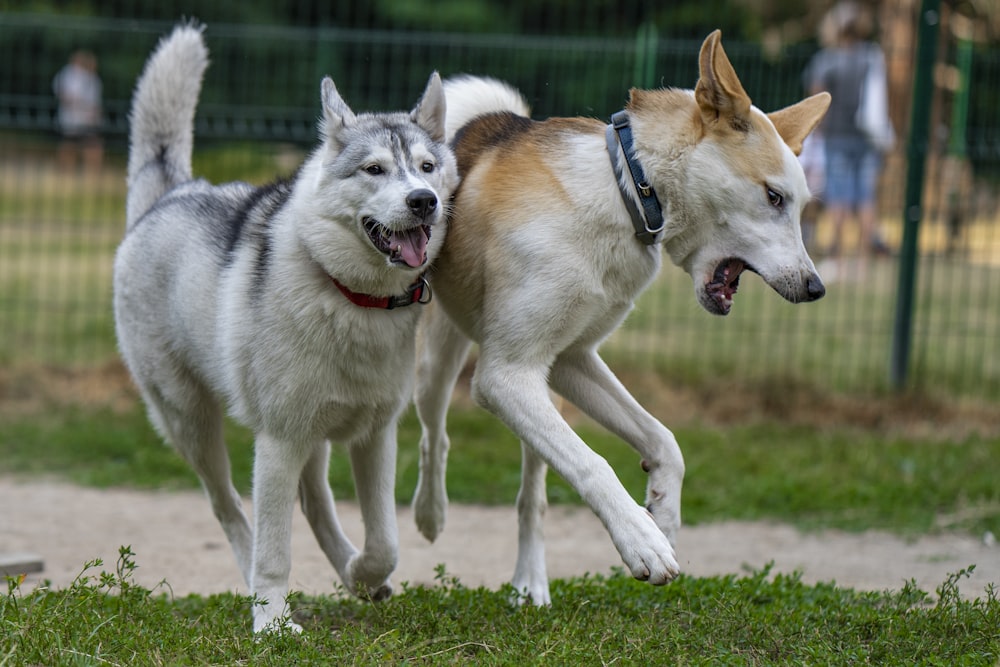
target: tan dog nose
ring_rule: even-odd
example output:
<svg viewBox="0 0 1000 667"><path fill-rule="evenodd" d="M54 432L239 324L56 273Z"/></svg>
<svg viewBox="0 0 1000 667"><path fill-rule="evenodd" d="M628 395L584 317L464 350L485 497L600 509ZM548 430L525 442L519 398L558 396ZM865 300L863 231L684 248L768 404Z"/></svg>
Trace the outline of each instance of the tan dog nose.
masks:
<svg viewBox="0 0 1000 667"><path fill-rule="evenodd" d="M813 273L806 279L807 301L813 301L818 300L824 296L826 292L825 286L820 278L817 274Z"/></svg>

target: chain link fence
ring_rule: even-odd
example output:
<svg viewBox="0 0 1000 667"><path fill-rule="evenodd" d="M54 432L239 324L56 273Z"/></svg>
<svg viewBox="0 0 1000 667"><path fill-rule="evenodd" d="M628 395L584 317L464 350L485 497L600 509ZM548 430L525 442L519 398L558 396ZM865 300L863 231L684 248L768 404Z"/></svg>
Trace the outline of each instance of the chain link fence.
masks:
<svg viewBox="0 0 1000 667"><path fill-rule="evenodd" d="M745 2L682 3L653 12L643 3L500 3L480 0L448 4L433 21L415 11L437 12L430 3L292 4L278 20L256 4L205 3L206 37L212 56L196 121L195 173L216 181L240 179L260 183L292 172L314 142L319 111L319 81L328 73L355 110L411 108L432 70L487 74L510 81L524 92L537 116L582 115L606 118L622 106L630 86L694 87L701 39L722 24L725 48L756 106L771 111L803 97L802 70L818 47L813 33L823 3L802 3L802 16L785 19L780 35L768 30L768 16ZM124 171L129 97L146 56L182 11L172 3L147 3L135 0L86 16L10 11L0 12L0 364L7 382L30 381L32 369L103 367L116 358L110 299L111 260L124 226ZM695 303L690 277L668 265L623 327L604 347L613 366L633 372L650 372L693 383L725 376L752 382L778 379L836 391L869 393L890 389L889 366L898 283L907 147L904 140L888 158L881 185L877 257L864 275L849 268L835 276L826 255L832 237L830 217L821 211L805 231L813 255L828 284L828 295L816 303L792 306L751 275L743 280L732 316L711 318ZM924 139L928 155L920 233L909 386L922 391L1000 399L1000 80L1000 47L985 23L969 29L947 6L941 13L930 135ZM102 152L99 165L71 162L62 155L52 77L78 48L95 53L103 86ZM900 138L907 138L916 16L913 2L879 4L891 82L892 112Z"/></svg>

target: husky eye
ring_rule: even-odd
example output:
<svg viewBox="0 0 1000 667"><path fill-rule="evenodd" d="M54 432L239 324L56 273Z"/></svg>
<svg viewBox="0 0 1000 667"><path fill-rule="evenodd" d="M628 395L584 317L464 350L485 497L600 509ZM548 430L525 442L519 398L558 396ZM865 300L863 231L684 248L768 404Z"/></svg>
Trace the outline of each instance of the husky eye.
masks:
<svg viewBox="0 0 1000 667"><path fill-rule="evenodd" d="M776 208L781 208L784 203L784 196L779 192L769 187L765 189L766 191L769 203Z"/></svg>
<svg viewBox="0 0 1000 667"><path fill-rule="evenodd" d="M382 175L384 172L383 168L377 164L371 164L362 168L367 174L375 176Z"/></svg>
<svg viewBox="0 0 1000 667"><path fill-rule="evenodd" d="M424 173L432 173L435 169L434 163L429 161L422 162L421 168Z"/></svg>

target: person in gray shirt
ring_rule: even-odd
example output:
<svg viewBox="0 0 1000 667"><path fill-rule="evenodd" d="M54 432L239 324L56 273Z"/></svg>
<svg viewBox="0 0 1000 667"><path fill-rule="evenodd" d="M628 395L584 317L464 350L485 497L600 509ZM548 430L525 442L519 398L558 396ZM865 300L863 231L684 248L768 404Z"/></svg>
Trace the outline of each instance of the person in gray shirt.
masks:
<svg viewBox="0 0 1000 667"><path fill-rule="evenodd" d="M79 49L72 54L68 63L58 72L53 81L53 89L58 101L58 127L62 136L58 156L59 164L65 169L75 168L77 153L82 156L84 165L90 173L101 169L103 154L103 143L101 138L102 116L102 83L97 71L97 59L93 53Z"/></svg>
<svg viewBox="0 0 1000 667"><path fill-rule="evenodd" d="M844 279L847 275L844 264L844 231L849 222L858 224L859 266L854 274L863 279L866 274L871 252L878 242L875 229L876 215L876 190L883 163L882 151L858 124L858 111L861 103L863 83L872 64L881 65L884 72L884 56L880 48L867 39L873 26L868 11L855 2L848 0L837 4L825 16L820 27L820 40L823 47L811 60L805 71L805 87L811 93L826 91L832 95L831 105L820 127L825 153L825 189L821 196L833 222L833 238L830 252L836 262L834 279Z"/></svg>

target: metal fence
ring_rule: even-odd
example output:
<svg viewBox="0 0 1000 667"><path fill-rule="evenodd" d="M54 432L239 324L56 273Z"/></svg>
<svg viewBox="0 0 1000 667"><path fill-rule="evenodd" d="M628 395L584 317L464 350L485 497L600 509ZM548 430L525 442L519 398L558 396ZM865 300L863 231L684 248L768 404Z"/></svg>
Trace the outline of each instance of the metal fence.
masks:
<svg viewBox="0 0 1000 667"><path fill-rule="evenodd" d="M201 17L212 20L205 35L213 55L196 121L196 172L216 181L240 179L260 183L293 170L315 137L320 77L329 73L354 109L410 108L431 71L485 73L511 81L527 95L536 116L585 115L605 118L621 107L630 86L694 86L701 38L720 22L744 21L723 43L755 105L769 111L802 97L802 70L818 46L806 37L775 42L744 3L706 2L702 16L675 29L629 8L642 3L578 3L581 9L532 18L545 29L523 34L517 19L468 18L475 30L462 31L461 21L443 22L443 29L381 24L365 11L315 7L276 26L244 15L237 24L210 2ZM65 16L15 11L0 12L0 369L10 378L31 378L31 369L103 365L116 356L110 304L111 259L123 228L127 110L132 86L147 55L181 8L137 2L103 16ZM927 151L927 175L923 183L908 386L935 392L1000 399L1000 106L1000 49L987 30L961 31L945 7L938 33L930 133L917 139ZM864 275L851 270L828 276L828 296L814 304L791 306L753 277L744 279L732 316L712 318L695 305L690 277L669 265L605 349L617 368L660 373L689 383L723 375L745 380L787 379L835 391L876 392L888 389L903 228L903 180L911 147L904 141L888 159L881 186L879 236L885 251ZM88 169L59 162L52 78L77 47L96 52L104 85L104 152L101 167ZM917 10L909 3L888 3L911 29L884 43L894 84L893 115L901 138L907 139ZM823 213L806 231L822 274L832 268L823 256L830 241L830 220ZM731 5L743 8L736 19L722 11ZM513 4L508 10L528 12L533 3ZM482 0L469 6L496 8L500 5Z"/></svg>

